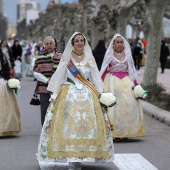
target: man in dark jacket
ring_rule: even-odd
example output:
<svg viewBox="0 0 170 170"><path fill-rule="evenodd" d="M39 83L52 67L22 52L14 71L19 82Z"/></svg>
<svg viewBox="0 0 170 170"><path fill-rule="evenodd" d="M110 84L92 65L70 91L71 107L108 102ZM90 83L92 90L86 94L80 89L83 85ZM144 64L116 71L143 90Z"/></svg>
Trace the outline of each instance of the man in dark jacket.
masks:
<svg viewBox="0 0 170 170"><path fill-rule="evenodd" d="M164 73L164 71L166 64L167 58L170 54L168 46L166 44L165 40L162 40L161 43L160 58L161 70L163 71L160 73Z"/></svg>
<svg viewBox="0 0 170 170"><path fill-rule="evenodd" d="M141 64L142 56L143 51L142 44L141 40L138 40L137 44L135 45L133 49L133 54L132 52L133 55L134 63L136 70L137 68L137 73L140 74L140 68Z"/></svg>
<svg viewBox="0 0 170 170"><path fill-rule="evenodd" d="M92 52L94 57L99 71L100 71L104 56L106 52L105 41L103 40L99 40L97 45Z"/></svg>

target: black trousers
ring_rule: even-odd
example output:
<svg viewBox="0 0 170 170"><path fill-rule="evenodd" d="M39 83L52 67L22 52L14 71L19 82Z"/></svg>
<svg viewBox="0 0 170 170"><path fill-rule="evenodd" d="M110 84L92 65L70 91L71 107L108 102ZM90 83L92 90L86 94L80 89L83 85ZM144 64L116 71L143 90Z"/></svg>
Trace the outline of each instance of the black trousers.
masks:
<svg viewBox="0 0 170 170"><path fill-rule="evenodd" d="M46 114L47 110L48 107L50 102L49 103L50 95L51 94L45 93L41 94L40 95L40 101L41 115L41 122L42 126L43 126Z"/></svg>
<svg viewBox="0 0 170 170"><path fill-rule="evenodd" d="M136 69L139 70L141 65L141 57L135 57L133 58L134 60L134 64Z"/></svg>
<svg viewBox="0 0 170 170"><path fill-rule="evenodd" d="M161 68L163 74L164 72L164 70L166 65L166 61L165 60L161 60L160 62L161 64Z"/></svg>

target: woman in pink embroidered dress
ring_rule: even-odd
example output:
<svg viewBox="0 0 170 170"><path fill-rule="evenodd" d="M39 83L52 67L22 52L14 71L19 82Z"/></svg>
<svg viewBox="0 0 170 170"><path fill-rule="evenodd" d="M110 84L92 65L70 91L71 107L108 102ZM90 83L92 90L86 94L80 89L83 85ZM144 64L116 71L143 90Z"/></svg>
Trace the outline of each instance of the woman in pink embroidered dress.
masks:
<svg viewBox="0 0 170 170"><path fill-rule="evenodd" d="M104 82L105 87L105 91L109 91L113 93L116 97L118 104L114 107L108 109L108 115L112 124L114 125L114 131L112 131L113 138L117 139L126 138L140 137L145 135L144 124L144 120L143 113L141 105L140 100L135 98L132 88L137 85L136 76L137 78L136 70L133 61L131 53L131 49L129 43L125 39L125 38L118 33L116 33L113 38L106 52L100 73Z"/></svg>

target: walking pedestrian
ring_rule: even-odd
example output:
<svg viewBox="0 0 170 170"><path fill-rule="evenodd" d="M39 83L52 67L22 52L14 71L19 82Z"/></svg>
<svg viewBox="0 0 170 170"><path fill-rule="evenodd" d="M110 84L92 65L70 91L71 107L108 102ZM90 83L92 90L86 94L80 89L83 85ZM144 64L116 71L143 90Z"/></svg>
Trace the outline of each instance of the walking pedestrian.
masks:
<svg viewBox="0 0 170 170"><path fill-rule="evenodd" d="M14 67L15 63L14 65L14 60L11 49L8 45L6 40L2 40L0 44L1 50L2 48L3 55L7 60L9 62L10 70L10 78L15 78L15 74Z"/></svg>
<svg viewBox="0 0 170 170"><path fill-rule="evenodd" d="M42 41L38 41L37 46L37 48L39 49L38 56L44 49L43 42Z"/></svg>
<svg viewBox="0 0 170 170"><path fill-rule="evenodd" d="M137 74L140 74L141 60L142 60L143 52L143 45L140 39L139 39L135 45L134 44L133 52L133 56L135 68L137 69Z"/></svg>
<svg viewBox="0 0 170 170"><path fill-rule="evenodd" d="M15 64L14 68L16 76L17 79L21 80L22 76L22 64L20 56L18 56L14 62Z"/></svg>
<svg viewBox="0 0 170 170"><path fill-rule="evenodd" d="M34 77L33 70L35 63L35 62L37 58L40 53L40 49L38 45L36 45L35 44L34 49L30 57L31 58L30 63L30 65L27 71L26 77L27 76L28 77ZM36 81L35 77L34 80L35 81Z"/></svg>
<svg viewBox="0 0 170 170"><path fill-rule="evenodd" d="M15 40L11 49L12 49L12 54L15 61L18 57L19 56L21 60L22 54L22 48L20 44L19 45L19 40Z"/></svg>
<svg viewBox="0 0 170 170"><path fill-rule="evenodd" d="M41 123L43 127L43 125L46 113L49 103L50 96L50 92L47 89L48 84L51 77L57 68L58 65L62 54L56 51L55 41L53 37L49 36L47 36L44 41L45 48L44 51L42 51L36 60L35 63L33 70L34 70L34 77L38 80L35 92L38 94L40 94L40 98L41 116Z"/></svg>
<svg viewBox="0 0 170 170"><path fill-rule="evenodd" d="M160 57L161 71L162 69L161 73L164 73L165 68L168 55L169 56L170 55L169 48L166 44L165 40L162 40L161 42Z"/></svg>
<svg viewBox="0 0 170 170"><path fill-rule="evenodd" d="M114 129L112 132L114 139L128 138L144 136L145 135L144 124L144 120L143 113L141 105L140 100L135 98L132 88L137 85L136 76L137 78L136 70L133 63L133 59L131 53L131 48L129 44L125 39L125 38L118 33L116 33L113 38L106 52L102 66L100 71L104 82L105 87L105 91L111 91L115 96L118 104L114 107L108 109L108 113L109 119L114 127Z"/></svg>
<svg viewBox="0 0 170 170"><path fill-rule="evenodd" d="M81 169L81 162L113 162L114 152L113 143L110 126L106 113L103 113L100 105L98 93L103 91L103 84L90 47L86 38L82 33L76 32L71 37L63 53L63 55L57 70L53 75L50 81L47 89L52 92L53 92L52 101L48 108L46 118L41 133L37 157L41 167L45 166L56 165L60 163L69 163L68 170L74 169L76 170Z"/></svg>
<svg viewBox="0 0 170 170"><path fill-rule="evenodd" d="M1 47L0 49L0 97L0 137L2 137L16 134L20 132L21 130L21 126L20 113L17 101L15 94L13 90L9 88L6 81L10 79L10 66L7 58L5 58L2 52Z"/></svg>
<svg viewBox="0 0 170 170"><path fill-rule="evenodd" d="M99 40L98 43L92 52L96 62L97 66L99 70L100 71L104 56L106 51L105 42L104 40Z"/></svg>

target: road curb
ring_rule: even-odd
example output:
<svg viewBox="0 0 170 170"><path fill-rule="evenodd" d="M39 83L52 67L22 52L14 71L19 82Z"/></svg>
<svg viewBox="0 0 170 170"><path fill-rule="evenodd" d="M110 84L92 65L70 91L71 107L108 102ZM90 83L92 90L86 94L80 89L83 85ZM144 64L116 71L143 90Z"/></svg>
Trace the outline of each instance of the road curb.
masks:
<svg viewBox="0 0 170 170"><path fill-rule="evenodd" d="M164 123L169 126L170 126L170 112L169 112L158 107L147 102L143 101L141 101L143 110L144 113L156 119L157 120L158 120L163 123Z"/></svg>

